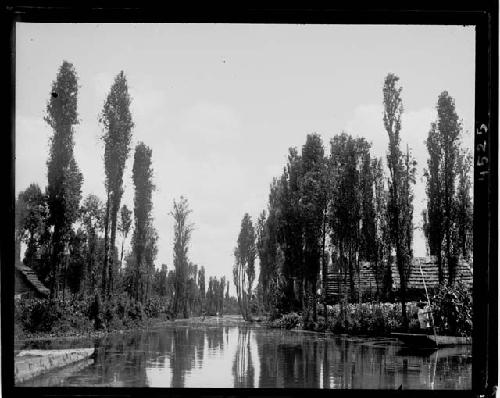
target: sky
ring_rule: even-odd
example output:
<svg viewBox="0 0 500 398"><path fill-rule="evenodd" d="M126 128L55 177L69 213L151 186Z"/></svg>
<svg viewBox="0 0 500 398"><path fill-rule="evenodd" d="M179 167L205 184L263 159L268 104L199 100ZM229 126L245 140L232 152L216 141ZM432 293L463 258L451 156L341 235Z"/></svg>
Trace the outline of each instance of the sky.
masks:
<svg viewBox="0 0 500 398"><path fill-rule="evenodd" d="M344 131L372 142L372 155L385 158L389 140L383 126L382 86L385 76L391 72L399 76L403 89L402 146L408 144L418 162L414 206L414 256L426 256L426 244L421 230L425 196L423 172L428 157L424 142L436 114L435 108L439 94L446 90L455 99L456 109L463 124L463 146L473 148L475 53L475 29L467 26L353 25L167 24L82 24L16 23L16 194L34 181L44 188L47 184L47 161L51 129L43 120L53 81L63 60L73 63L79 79L78 105L79 123L74 130L75 158L84 177L83 197L91 193L105 199L102 130L98 117L116 75L123 69L128 82L134 125L131 151L125 170L123 203L133 210L133 188L132 177L133 149L140 140L152 149L155 191L153 195L153 222L159 234L157 264L173 269L173 201L184 195L188 200L194 229L188 254L191 261L206 268L207 274L232 280L233 254L243 216L247 211L255 222L266 207L272 178L280 175L285 164L289 147L301 148L310 132L320 134L328 154L330 138Z"/></svg>

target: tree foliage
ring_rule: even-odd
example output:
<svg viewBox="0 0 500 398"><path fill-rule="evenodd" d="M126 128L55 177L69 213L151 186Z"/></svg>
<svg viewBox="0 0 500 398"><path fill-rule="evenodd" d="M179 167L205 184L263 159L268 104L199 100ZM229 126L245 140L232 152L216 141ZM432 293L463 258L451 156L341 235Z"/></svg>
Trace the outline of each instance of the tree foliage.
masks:
<svg viewBox="0 0 500 398"><path fill-rule="evenodd" d="M64 276L60 274L66 257L73 223L77 220L83 179L73 155L74 140L73 142L74 127L78 122L77 103L78 85L76 71L71 63L64 61L59 69L56 79L52 84L50 98L47 105L45 120L53 130L50 144L49 157L47 162L48 172L47 200L49 211L48 225L53 226L52 247L52 263L50 287L52 296L58 296L60 289L61 280Z"/></svg>
<svg viewBox="0 0 500 398"><path fill-rule="evenodd" d="M404 329L408 328L408 319L406 311L406 298L407 282L411 265L413 228L413 202L412 186L415 182L415 168L416 162L412 159L408 147L405 155L400 148L401 117L403 110L401 95L402 87L398 86L399 78L393 74L388 74L384 82L383 92L384 104L384 126L388 134L389 142L387 157L387 162L390 174L388 183L389 193L387 209L389 222L389 237L392 246L395 250L397 267L400 280L400 297L402 308L402 320Z"/></svg>
<svg viewBox="0 0 500 398"><path fill-rule="evenodd" d="M99 121L102 125L104 130L103 138L105 145L104 151L105 169L105 185L107 197L105 217L105 234L106 250L105 263L103 269L103 297L109 297L113 292L113 281L115 270L113 260L116 250L115 245L117 225L117 218L123 193L123 177L126 161L129 155L133 124L132 117L129 109L131 100L128 91L127 80L122 70L116 77L105 102Z"/></svg>
<svg viewBox="0 0 500 398"><path fill-rule="evenodd" d="M188 275L188 264L189 266L188 254L189 244L194 226L188 220L188 215L192 212L189 207L187 198L181 196L178 202L174 200L172 213L170 213L174 219L174 256L173 261L176 275L175 286L174 312L176 315L181 313L185 319L189 316L187 291Z"/></svg>
<svg viewBox="0 0 500 398"><path fill-rule="evenodd" d="M427 181L427 208L424 218L425 232L431 254L436 255L439 269L439 282L443 283L443 274L442 267L444 263L448 271L448 284L453 284L455 277L455 271L460 254L465 258L469 258L471 250L472 217L470 191L471 187L469 173L471 166L470 156L460 148L460 141L462 128L456 112L454 99L444 90L439 96L436 107L437 111L437 119L431 126L427 142L429 157L425 174Z"/></svg>
<svg viewBox="0 0 500 398"><path fill-rule="evenodd" d="M325 170L326 166L326 162L322 140L318 134L308 134L302 149L301 163L302 167L301 178L299 184L299 206L302 222L304 245L304 266L303 271L305 286L305 304L306 322L311 314L315 322L316 320L316 290L317 278L321 262L321 243L324 219L324 214L327 202L326 175Z"/></svg>
<svg viewBox="0 0 500 398"><path fill-rule="evenodd" d="M238 237L237 246L234 251L235 261L233 272L233 280L236 287L239 306L242 314L245 320L251 319L251 315L249 307L249 303L252 295L252 286L255 276L255 264L256 250L255 241L256 239L255 232L251 218L246 212L241 222L241 228ZM223 293L224 287L221 288Z"/></svg>
<svg viewBox="0 0 500 398"><path fill-rule="evenodd" d="M152 193L155 187L152 181L153 174L152 163L152 150L141 142L136 145L134 156L133 173L133 180L135 188L134 205L134 231L132 241L133 251L135 258L134 287L135 299L142 302L146 299L148 288L148 282L152 271L151 267L156 253L156 247L157 235L152 224Z"/></svg>
<svg viewBox="0 0 500 398"><path fill-rule="evenodd" d="M80 218L86 233L87 242L86 261L86 265L82 271L82 287L85 294L89 296L95 294L94 290L98 283L99 277L98 243L99 231L102 231L104 212L103 205L100 199L95 195L90 194L86 197L80 209Z"/></svg>
<svg viewBox="0 0 500 398"><path fill-rule="evenodd" d="M366 163L370 162L369 145L364 139L354 138L346 133L342 133L331 140L331 146L329 163L332 179L331 202L329 220L331 235L331 242L335 252L335 256L340 272L349 278L350 294L351 301L357 298L354 286L355 273L358 268L357 260L371 255L369 245L373 235L374 222L372 213L373 207L373 200L371 192L373 183L371 175L364 174Z"/></svg>

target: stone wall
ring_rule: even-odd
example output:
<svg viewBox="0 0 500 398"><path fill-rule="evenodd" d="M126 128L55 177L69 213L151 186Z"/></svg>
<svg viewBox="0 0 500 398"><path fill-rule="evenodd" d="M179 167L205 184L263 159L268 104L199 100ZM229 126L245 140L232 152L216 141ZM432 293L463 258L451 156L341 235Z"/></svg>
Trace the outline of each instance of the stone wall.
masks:
<svg viewBox="0 0 500 398"><path fill-rule="evenodd" d="M62 367L88 358L94 353L95 349L93 348L85 348L81 349L53 350L28 350L22 351L17 355L15 357L15 383L20 383L53 369Z"/></svg>

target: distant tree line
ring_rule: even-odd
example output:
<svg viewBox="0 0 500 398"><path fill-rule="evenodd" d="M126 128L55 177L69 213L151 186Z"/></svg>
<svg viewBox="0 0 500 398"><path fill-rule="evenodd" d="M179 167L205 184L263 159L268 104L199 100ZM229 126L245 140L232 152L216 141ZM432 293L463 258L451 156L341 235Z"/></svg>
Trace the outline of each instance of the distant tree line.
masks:
<svg viewBox="0 0 500 398"><path fill-rule="evenodd" d="M73 155L75 127L78 123L77 101L78 97L78 77L72 64L64 60L52 85L44 119L52 129L47 167L48 183L44 190L34 183L18 194L16 205L16 261L21 259L21 243L25 244L23 263L33 268L40 280L49 288L52 299L80 299L96 302L97 308L104 308L115 296L125 292L135 302L145 305L154 298L159 300L163 308L174 316L223 312L225 299L229 303L229 282L222 278L210 277L206 287L205 269L190 262L187 254L193 226L186 220L190 212L186 198L175 201L171 214L175 219L173 269L168 270L165 264L156 269L158 234L154 226L152 213L153 205L152 197L155 187L153 182L152 149L142 142L137 143L133 152L132 180L134 188L134 204L133 211L122 203L124 188L123 179L127 160L131 151L133 121L130 109L131 100L126 77L123 70L116 76L98 118L103 130L105 185L106 196L104 201L92 193L82 199L83 176ZM124 247L130 237L131 252L126 253Z"/></svg>
<svg viewBox="0 0 500 398"><path fill-rule="evenodd" d="M249 319L248 308L251 299L255 257L259 257L260 271L256 292L263 311L279 313L302 312L306 322L317 321L317 299L325 300L325 287L318 298L318 289L325 286L329 262L341 272L349 289L349 297L342 298L352 302L362 299L355 288L355 279L362 262L369 262L376 280L376 299L388 300L392 293L392 263L397 267L400 281L399 298L402 303L402 318L404 328L408 325L406 307L408 279L413 255L413 192L417 165L409 147L402 148L401 142L403 106L398 76L388 73L383 86L383 121L388 140L386 160L372 156L370 143L363 138L356 138L344 132L333 137L329 143L329 154L326 154L321 136L317 134L308 134L301 151L290 147L286 165L281 176L274 178L271 184L267 209L260 214L254 227L250 215L244 214L235 252L234 279L242 315ZM427 208L423 214L425 234L430 254L437 256L440 283L453 284L459 256L470 261L472 250L471 155L461 146L462 127L456 114L454 100L444 91L438 98L436 122L432 123L426 143L429 153L429 158L424 174L427 185ZM449 278L444 282L442 267L447 267Z"/></svg>

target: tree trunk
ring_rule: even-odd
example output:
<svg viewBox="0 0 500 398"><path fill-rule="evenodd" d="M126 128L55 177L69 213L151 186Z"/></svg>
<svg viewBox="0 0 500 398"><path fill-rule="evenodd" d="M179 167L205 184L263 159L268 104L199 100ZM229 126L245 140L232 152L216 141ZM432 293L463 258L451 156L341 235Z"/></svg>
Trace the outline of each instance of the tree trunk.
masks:
<svg viewBox="0 0 500 398"><path fill-rule="evenodd" d="M443 284L444 280L442 265L442 256L441 247L439 247L439 249L437 253L437 260L438 276L438 280L439 284Z"/></svg>
<svg viewBox="0 0 500 398"><path fill-rule="evenodd" d="M323 306L325 322L326 327L328 319L327 306L327 269L328 265L326 261L325 254L326 232L326 217L324 214L323 223L323 228L322 251L322 255L321 259L322 263L322 288Z"/></svg>
<svg viewBox="0 0 500 398"><path fill-rule="evenodd" d="M110 201L110 194L108 189L107 198L105 218L105 232L104 245L105 243L104 252L104 261L102 273L102 290L101 294L104 302L106 299L107 287L109 271L108 269L109 259L109 223Z"/></svg>
<svg viewBox="0 0 500 398"><path fill-rule="evenodd" d="M52 242L53 242L52 249L53 250L52 255L52 264L53 262L52 271L52 275L53 275L51 283L51 290L50 294L51 298L57 298L59 291L59 275L61 251L61 237L60 228L57 224L54 227L54 232Z"/></svg>
<svg viewBox="0 0 500 398"><path fill-rule="evenodd" d="M397 259L398 266L398 270L400 275L400 298L402 309L402 324L404 331L408 330L408 319L406 309L406 279L404 269L405 271L405 265L400 254Z"/></svg>
<svg viewBox="0 0 500 398"><path fill-rule="evenodd" d="M353 265L352 252L351 248L349 248L348 267L349 274L350 294L350 298L351 302L355 302L356 300L356 295L354 277L354 269Z"/></svg>
<svg viewBox="0 0 500 398"><path fill-rule="evenodd" d="M113 293L114 289L114 260L116 252L115 241L116 243L117 215L118 210L116 206L120 204L112 204L111 213L111 236L109 252L109 282L107 286L107 297L111 297Z"/></svg>
<svg viewBox="0 0 500 398"><path fill-rule="evenodd" d="M317 322L317 308L316 289L316 278L315 276L311 282L311 294L312 304L312 308L313 314L312 312L314 322Z"/></svg>
<svg viewBox="0 0 500 398"><path fill-rule="evenodd" d="M127 236L125 234L122 241L121 249L120 262L120 269L123 268L123 262L124 246L124 242Z"/></svg>

